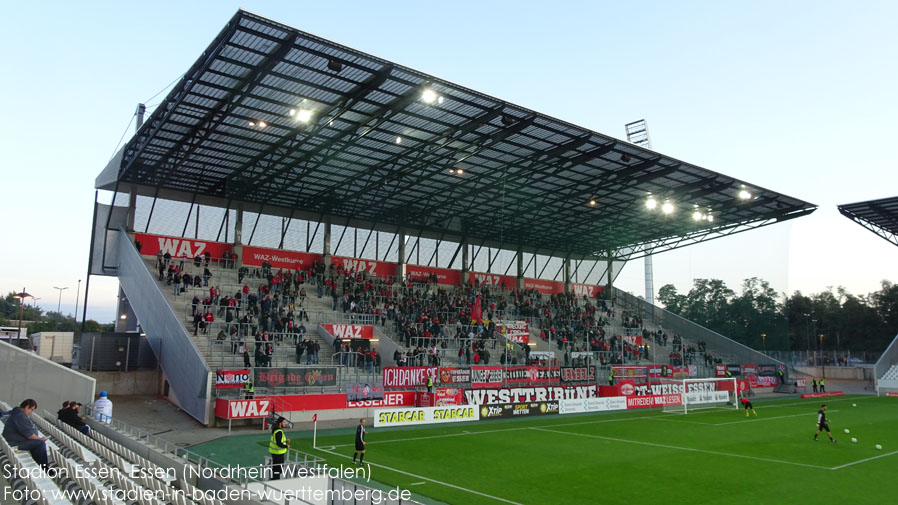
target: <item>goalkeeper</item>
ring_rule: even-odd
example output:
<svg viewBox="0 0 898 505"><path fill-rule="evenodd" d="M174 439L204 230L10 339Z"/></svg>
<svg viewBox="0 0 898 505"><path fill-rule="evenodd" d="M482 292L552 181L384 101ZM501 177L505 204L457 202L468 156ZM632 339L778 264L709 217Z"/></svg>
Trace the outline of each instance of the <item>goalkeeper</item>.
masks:
<svg viewBox="0 0 898 505"><path fill-rule="evenodd" d="M757 413L753 407L751 401L744 397L740 399L740 401L744 406L746 418L747 416L748 418L750 412L754 414L755 415L757 415Z"/></svg>
<svg viewBox="0 0 898 505"><path fill-rule="evenodd" d="M818 420L817 424L818 428L813 438L814 441L817 441L817 436L821 431L825 431L831 442L834 443L837 441L832 437L826 416L825 412L827 408L827 404L822 404L820 409L818 412Z"/></svg>

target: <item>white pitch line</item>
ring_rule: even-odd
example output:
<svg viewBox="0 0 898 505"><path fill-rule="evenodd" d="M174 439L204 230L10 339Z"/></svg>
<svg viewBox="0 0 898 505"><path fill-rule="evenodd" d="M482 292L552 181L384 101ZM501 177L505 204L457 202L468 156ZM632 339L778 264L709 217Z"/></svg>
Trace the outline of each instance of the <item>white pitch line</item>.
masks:
<svg viewBox="0 0 898 505"><path fill-rule="evenodd" d="M391 471L438 484L455 489L484 497L513 505L523 505L523 504L477 491L426 477L401 470L384 465L369 462L365 465L383 468ZM318 448L318 450L324 452L347 459L351 459L349 456L335 452Z"/></svg>
<svg viewBox="0 0 898 505"><path fill-rule="evenodd" d="M423 485L427 483L423 481L419 482L417 482L409 484L412 486Z"/></svg>
<svg viewBox="0 0 898 505"><path fill-rule="evenodd" d="M762 421L779 419L797 417L810 417L814 415L813 413L803 413L799 414L771 417L758 417L745 420L735 421L720 423L707 423L708 425L713 426L720 426L745 423ZM838 410L833 410L831 411L826 411L829 412L841 412Z"/></svg>
<svg viewBox="0 0 898 505"><path fill-rule="evenodd" d="M815 465L758 457L714 451L685 447L673 446L669 445L615 438L596 435L567 432L555 430L533 427L532 430L542 431L560 434L586 437L641 445L694 452L747 459L798 466L829 470L832 468Z"/></svg>
<svg viewBox="0 0 898 505"><path fill-rule="evenodd" d="M893 452L867 458L850 463L830 468L832 470L837 470L862 463L898 454L898 451L893 451Z"/></svg>

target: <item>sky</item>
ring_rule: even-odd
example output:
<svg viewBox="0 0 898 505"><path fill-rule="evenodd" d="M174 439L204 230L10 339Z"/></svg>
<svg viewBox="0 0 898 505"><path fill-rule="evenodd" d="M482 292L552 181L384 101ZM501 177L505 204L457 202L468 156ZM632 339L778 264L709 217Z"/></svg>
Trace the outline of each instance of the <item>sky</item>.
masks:
<svg viewBox="0 0 898 505"><path fill-rule="evenodd" d="M45 310L74 311L78 281L86 278L95 179L126 135L137 103L158 104L168 86L191 66L239 8L601 133L623 139L625 122L647 119L654 150L820 206L808 217L654 256L654 287L671 284L687 292L694 278L720 278L737 291L745 277L764 277L778 292L816 292L841 285L858 295L878 289L883 279L898 280L898 248L841 216L835 205L898 195L898 165L891 153L898 124L898 36L898 1L618 2L535 1L377 2L366 1L334 2L17 2L6 5L0 23L5 72L0 84L4 121L0 122L0 171L7 214L0 287L5 293L25 287ZM91 277L88 319L113 320L118 286L114 278ZM642 259L626 265L616 285L644 295ZM54 287L68 287L60 298Z"/></svg>

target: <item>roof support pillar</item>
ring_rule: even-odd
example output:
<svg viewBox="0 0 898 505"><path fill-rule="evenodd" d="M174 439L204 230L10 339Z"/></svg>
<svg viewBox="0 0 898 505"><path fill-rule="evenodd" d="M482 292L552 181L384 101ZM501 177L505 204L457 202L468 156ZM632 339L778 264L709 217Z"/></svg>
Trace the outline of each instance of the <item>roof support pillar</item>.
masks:
<svg viewBox="0 0 898 505"><path fill-rule="evenodd" d="M137 193L137 189L136 185L131 185L129 193L129 201L127 217L127 231L132 234L135 230L134 226L135 222L136 207Z"/></svg>
<svg viewBox="0 0 898 505"><path fill-rule="evenodd" d="M608 278L607 285L608 291L605 298L609 297L614 298L613 291L613 277L614 279L613 270L613 259L610 250L608 254L607 265L607 274Z"/></svg>
<svg viewBox="0 0 898 505"><path fill-rule="evenodd" d="M461 276L462 285L468 284L469 272L469 256L470 246L468 242L467 238L463 238L461 246L462 248L462 263L461 268L462 278Z"/></svg>
<svg viewBox="0 0 898 505"><path fill-rule="evenodd" d="M406 234L401 230L397 233L398 247L398 252L397 275L399 281L402 282L405 280L406 268Z"/></svg>
<svg viewBox="0 0 898 505"><path fill-rule="evenodd" d="M238 204L236 210L235 228L234 241L235 245L242 245L242 231L244 215L243 206L242 204Z"/></svg>
<svg viewBox="0 0 898 505"><path fill-rule="evenodd" d="M572 294L572 284L571 280L572 276L571 260L570 256L563 259L564 277L564 288L566 294Z"/></svg>
<svg viewBox="0 0 898 505"><path fill-rule="evenodd" d="M323 255L323 262L327 268L332 262L331 244L332 228L331 217L326 215L324 222L323 247L322 253Z"/></svg>
<svg viewBox="0 0 898 505"><path fill-rule="evenodd" d="M516 277L516 290L524 290L524 270L523 251L519 249L516 253L517 272Z"/></svg>

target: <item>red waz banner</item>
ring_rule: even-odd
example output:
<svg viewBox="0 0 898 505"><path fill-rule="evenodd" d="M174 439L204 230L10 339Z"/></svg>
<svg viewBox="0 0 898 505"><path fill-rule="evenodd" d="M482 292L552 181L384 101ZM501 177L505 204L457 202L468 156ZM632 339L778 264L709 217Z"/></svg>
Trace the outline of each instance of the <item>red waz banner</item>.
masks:
<svg viewBox="0 0 898 505"><path fill-rule="evenodd" d="M264 418L270 416L271 400L267 399L237 400L232 400L216 399L215 413L216 417L228 419Z"/></svg>
<svg viewBox="0 0 898 505"><path fill-rule="evenodd" d="M369 340L373 338L373 330L372 326L364 325L332 324L321 324L322 328L336 338L343 339L367 339Z"/></svg>
<svg viewBox="0 0 898 505"><path fill-rule="evenodd" d="M173 237L139 233L135 233L135 240L141 243L141 255L156 256L160 251L163 255L167 253L173 258L188 258L192 259L197 256L204 256L208 251L212 258L222 258L225 252L231 253L233 245L226 243Z"/></svg>
<svg viewBox="0 0 898 505"><path fill-rule="evenodd" d="M264 261L268 263L273 267L271 268L307 271L311 265L322 258L322 254L317 254L285 250L271 249L249 246L243 246L243 264L247 266L261 266Z"/></svg>
<svg viewBox="0 0 898 505"><path fill-rule="evenodd" d="M395 277L397 274L397 264L373 260L358 259L334 256L331 263L337 266L341 266L346 271L350 273L356 273L365 272L371 276L383 278L386 277Z"/></svg>

